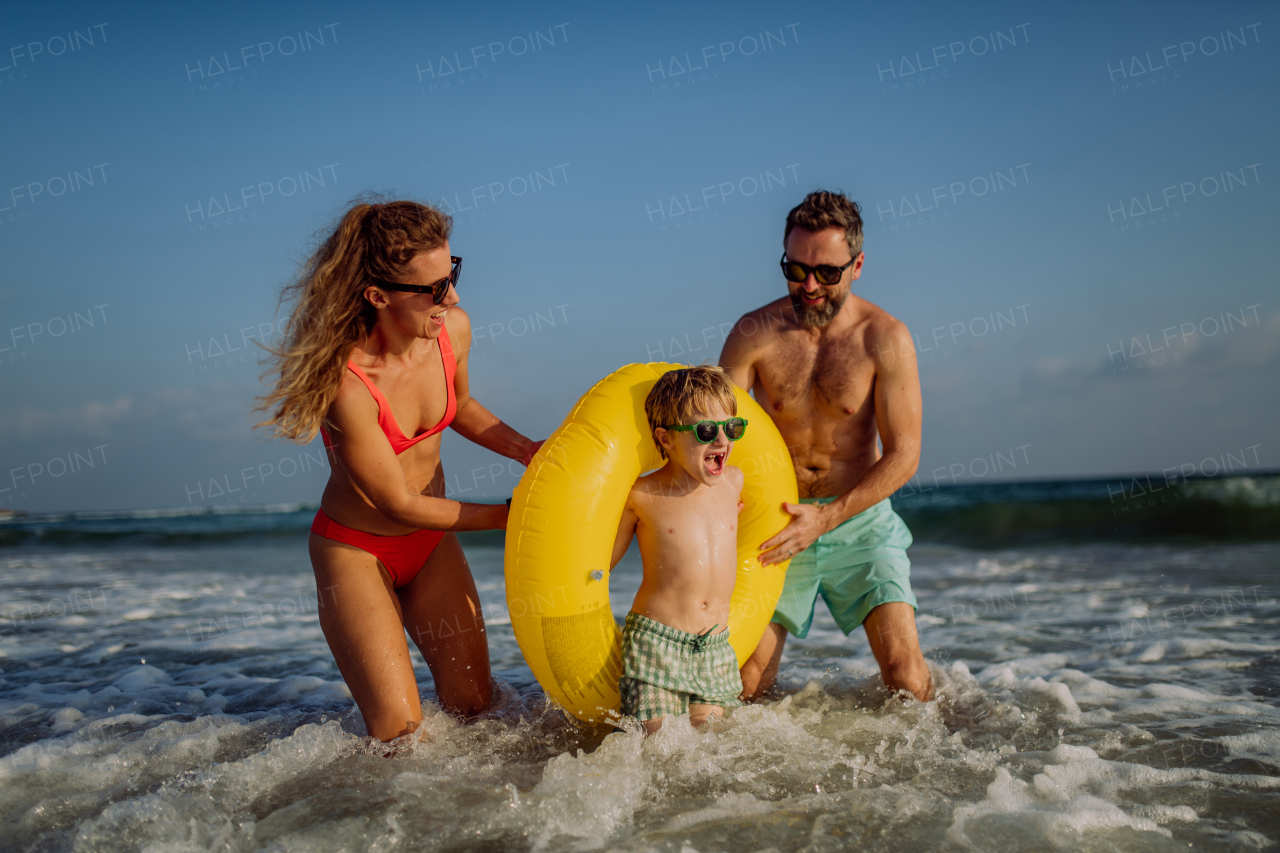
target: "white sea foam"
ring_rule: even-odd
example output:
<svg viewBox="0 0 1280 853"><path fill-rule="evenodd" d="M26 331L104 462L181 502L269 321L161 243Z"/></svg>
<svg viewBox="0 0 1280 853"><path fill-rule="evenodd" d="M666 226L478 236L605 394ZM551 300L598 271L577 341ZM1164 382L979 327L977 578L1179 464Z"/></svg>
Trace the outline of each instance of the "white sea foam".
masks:
<svg viewBox="0 0 1280 853"><path fill-rule="evenodd" d="M31 551L9 555L1 582L6 615L0 635L0 826L13 850L381 850L475 848L526 850L918 850L942 847L1011 850L1262 848L1277 841L1268 811L1280 787L1275 547L1212 549L1193 556L1171 549L1095 549L999 554L916 548L913 581L922 606L919 622L940 698L926 705L887 696L861 631L845 639L821 605L809 638L789 641L781 672L785 698L737 710L710 730L696 731L679 719L645 740L635 728L610 734L577 725L549 705L523 665L503 608L499 550L471 550L500 688L493 710L465 726L434 705L429 672L418 662L426 717L420 731L389 748L368 739L316 624L315 593L300 543L179 550ZM621 617L640 578L631 559L614 574L614 610ZM1233 603L1230 624L1194 603L1225 598ZM1240 577L1260 587L1241 607ZM1206 562L1231 582L1203 580Z"/></svg>

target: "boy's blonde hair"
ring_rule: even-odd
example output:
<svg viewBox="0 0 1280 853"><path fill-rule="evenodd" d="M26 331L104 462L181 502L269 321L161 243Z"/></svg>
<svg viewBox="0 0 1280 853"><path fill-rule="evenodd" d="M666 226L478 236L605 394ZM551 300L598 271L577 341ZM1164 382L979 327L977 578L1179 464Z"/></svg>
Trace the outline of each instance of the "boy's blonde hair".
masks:
<svg viewBox="0 0 1280 853"><path fill-rule="evenodd" d="M660 377L646 397L645 410L652 437L664 459L666 455L656 436L656 428L682 424L699 412L707 414L717 403L733 416L737 415L737 402L732 382L721 367L712 364L669 371Z"/></svg>

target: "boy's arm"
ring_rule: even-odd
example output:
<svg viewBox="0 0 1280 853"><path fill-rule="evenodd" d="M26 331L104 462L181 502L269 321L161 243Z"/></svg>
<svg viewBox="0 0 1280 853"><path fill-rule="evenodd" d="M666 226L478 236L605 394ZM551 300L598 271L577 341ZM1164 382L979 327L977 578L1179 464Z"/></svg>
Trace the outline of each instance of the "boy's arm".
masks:
<svg viewBox="0 0 1280 853"><path fill-rule="evenodd" d="M629 496L622 513L611 557L610 570L614 568L625 554L630 544L638 522L638 517L634 510Z"/></svg>

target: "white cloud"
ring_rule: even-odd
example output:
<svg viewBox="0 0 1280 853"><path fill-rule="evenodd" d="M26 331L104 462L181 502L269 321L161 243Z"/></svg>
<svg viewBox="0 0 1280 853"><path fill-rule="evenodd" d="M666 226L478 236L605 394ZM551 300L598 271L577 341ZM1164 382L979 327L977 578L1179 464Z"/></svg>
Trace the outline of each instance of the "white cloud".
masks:
<svg viewBox="0 0 1280 853"><path fill-rule="evenodd" d="M110 439L118 427L136 428L143 425L165 429L177 438L200 442L223 443L243 440L251 436L252 428L249 415L252 399L224 382L215 382L201 388L164 387L151 392L139 400L123 395L112 401L91 401L75 407L26 406L0 416L0 432L26 440L79 438Z"/></svg>
<svg viewBox="0 0 1280 853"><path fill-rule="evenodd" d="M59 436L84 436L96 439L110 438L112 426L124 421L134 409L134 401L128 397L122 396L111 402L91 401L78 407L58 409L31 406L25 407L7 416L0 416L0 430L23 438Z"/></svg>

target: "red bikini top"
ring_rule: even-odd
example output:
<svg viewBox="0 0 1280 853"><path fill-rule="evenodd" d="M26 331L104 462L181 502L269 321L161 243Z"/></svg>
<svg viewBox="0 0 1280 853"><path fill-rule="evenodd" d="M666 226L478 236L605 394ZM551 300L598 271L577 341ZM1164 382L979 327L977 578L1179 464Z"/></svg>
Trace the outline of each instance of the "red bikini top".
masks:
<svg viewBox="0 0 1280 853"><path fill-rule="evenodd" d="M378 406L378 422L397 456L423 439L441 432L451 423L456 414L456 400L454 382L456 371L456 361L447 330L442 328L438 341L446 379L447 393L447 408L442 420L432 428L411 438L406 437L395 420L391 407L385 396L354 361L348 360L348 368L358 376L368 388ZM332 448L332 443L329 431L321 427L321 435L326 448Z"/></svg>

